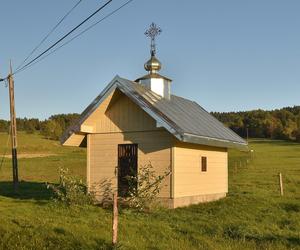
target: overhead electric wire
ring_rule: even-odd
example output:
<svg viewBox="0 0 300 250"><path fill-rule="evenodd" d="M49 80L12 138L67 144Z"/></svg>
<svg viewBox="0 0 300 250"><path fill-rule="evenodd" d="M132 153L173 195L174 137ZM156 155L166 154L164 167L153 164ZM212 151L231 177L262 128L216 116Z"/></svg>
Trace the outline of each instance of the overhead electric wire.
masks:
<svg viewBox="0 0 300 250"><path fill-rule="evenodd" d="M33 59L19 69L14 72L13 73L14 76L16 74L28 66L41 57L50 50L67 37L76 30L82 25L90 19L100 11L105 8L108 4L112 2L112 0L108 0L105 4L101 6L94 12L71 30L57 41L49 47L48 48Z"/></svg>
<svg viewBox="0 0 300 250"><path fill-rule="evenodd" d="M33 66L46 58L57 51L71 42L91 29L95 26L103 21L114 14L121 9L133 1L135 0L129 0L123 4L119 7L102 18L96 22L92 24L75 36L58 47L42 57L41 58L30 65L15 73L15 74L18 73L22 72L22 71L27 69L32 66Z"/></svg>
<svg viewBox="0 0 300 250"><path fill-rule="evenodd" d="M83 0L79 0L62 18L59 21L48 33L39 43L29 54L20 64L16 69L17 70L22 67L33 54L49 37L58 27L71 13L82 1Z"/></svg>

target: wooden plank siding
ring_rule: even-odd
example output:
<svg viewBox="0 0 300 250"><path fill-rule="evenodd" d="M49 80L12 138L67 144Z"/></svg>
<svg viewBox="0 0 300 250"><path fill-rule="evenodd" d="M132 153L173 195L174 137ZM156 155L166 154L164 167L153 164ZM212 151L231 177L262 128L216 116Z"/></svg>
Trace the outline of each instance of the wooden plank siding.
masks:
<svg viewBox="0 0 300 250"><path fill-rule="evenodd" d="M151 162L158 175L162 174L168 169L172 169L172 174L164 180L163 187L159 196L165 200L168 207L174 207L221 198L228 192L227 156L227 149L181 142L163 128L157 128L156 121L120 91L116 90L97 108L83 124L84 128L90 131L87 137L87 180L90 189L104 181L110 180L115 188L117 187L118 144L134 143L138 144L138 168ZM207 171L202 173L201 169L201 157L207 157Z"/></svg>
<svg viewBox="0 0 300 250"><path fill-rule="evenodd" d="M90 151L91 145L90 147L91 136L89 133L87 136L87 163L86 173L87 185L89 189L91 181L90 165L91 164L90 161L91 157L90 156Z"/></svg>
<svg viewBox="0 0 300 250"><path fill-rule="evenodd" d="M66 146L80 146L80 145L84 139L85 138L85 134L75 133L73 134L69 137L67 141L65 141L63 145Z"/></svg>
<svg viewBox="0 0 300 250"><path fill-rule="evenodd" d="M173 150L174 186L174 198L180 197L224 193L228 193L227 154L227 148L219 148L193 144L178 142L176 142ZM207 172L201 172L201 156L207 157Z"/></svg>
<svg viewBox="0 0 300 250"><path fill-rule="evenodd" d="M154 131L150 132L138 132L116 133L92 134L90 135L89 146L89 165L90 169L88 171L90 174L90 186L95 186L105 180L111 180L115 188L117 184L116 168L118 164L118 144L137 143L138 145L138 167L145 166L150 162L158 174L163 174L171 165L171 143L173 139L171 135L165 131ZM170 176L168 176L162 184L162 189L159 196L169 198L170 196Z"/></svg>
<svg viewBox="0 0 300 250"><path fill-rule="evenodd" d="M138 167L151 163L158 174L163 174L166 169L171 167L171 151L173 139L172 135L168 133L165 129L156 127L156 121L121 92L117 90L107 98L91 115L82 125L93 127L93 132L89 134L88 141L88 159L89 187L95 186L105 180L110 180L115 188L117 185L118 145L119 144L138 143ZM170 197L170 177L166 177L159 197Z"/></svg>
<svg viewBox="0 0 300 250"><path fill-rule="evenodd" d="M146 131L159 130L156 126L156 121L126 96L118 90L116 90L99 106L83 124L85 126L90 126L94 128L92 133L100 133L123 132Z"/></svg>

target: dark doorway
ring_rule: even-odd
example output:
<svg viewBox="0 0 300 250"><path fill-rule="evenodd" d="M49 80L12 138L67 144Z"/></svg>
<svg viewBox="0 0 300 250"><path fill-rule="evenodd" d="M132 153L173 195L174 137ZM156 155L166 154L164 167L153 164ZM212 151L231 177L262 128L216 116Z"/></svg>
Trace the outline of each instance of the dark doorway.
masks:
<svg viewBox="0 0 300 250"><path fill-rule="evenodd" d="M127 197L130 188L137 188L137 185L136 178L129 180L131 176L132 177L137 177L137 167L138 159L137 155L138 151L138 145L136 144L119 144L118 147L118 196L123 197Z"/></svg>

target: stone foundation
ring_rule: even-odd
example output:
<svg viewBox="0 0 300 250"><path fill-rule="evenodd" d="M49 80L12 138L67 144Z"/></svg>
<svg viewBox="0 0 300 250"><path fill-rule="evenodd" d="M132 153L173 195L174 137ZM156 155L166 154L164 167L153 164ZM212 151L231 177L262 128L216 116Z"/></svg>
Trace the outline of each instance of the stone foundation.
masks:
<svg viewBox="0 0 300 250"><path fill-rule="evenodd" d="M171 199L169 198L159 198L163 206L167 208L174 209L174 208L188 206L194 204L204 203L218 200L226 197L226 193L218 193L216 194L210 194L193 196L179 197Z"/></svg>

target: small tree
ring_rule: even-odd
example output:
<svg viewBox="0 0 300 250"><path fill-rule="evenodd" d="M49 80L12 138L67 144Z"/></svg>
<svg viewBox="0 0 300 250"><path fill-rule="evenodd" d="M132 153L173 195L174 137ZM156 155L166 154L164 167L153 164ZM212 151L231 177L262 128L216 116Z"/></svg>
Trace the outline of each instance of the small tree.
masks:
<svg viewBox="0 0 300 250"><path fill-rule="evenodd" d="M54 201L63 203L67 205L86 205L93 204L94 202L94 197L93 193L89 193L86 184L84 184L82 180L73 176L70 175L68 169L60 166L59 171L59 185L47 184L47 188L52 190L54 193Z"/></svg>
<svg viewBox="0 0 300 250"><path fill-rule="evenodd" d="M156 203L157 197L161 190L163 181L170 173L169 169L162 174L164 175L158 175L152 165L150 161L147 165L139 167L138 176L127 176L129 184L129 193L128 191L129 198L127 199L129 206L135 208L140 211L145 211L151 209Z"/></svg>
<svg viewBox="0 0 300 250"><path fill-rule="evenodd" d="M62 134L62 128L60 124L54 120L50 120L52 119L45 121L42 127L42 133L47 139L51 139L55 140L59 139Z"/></svg>

